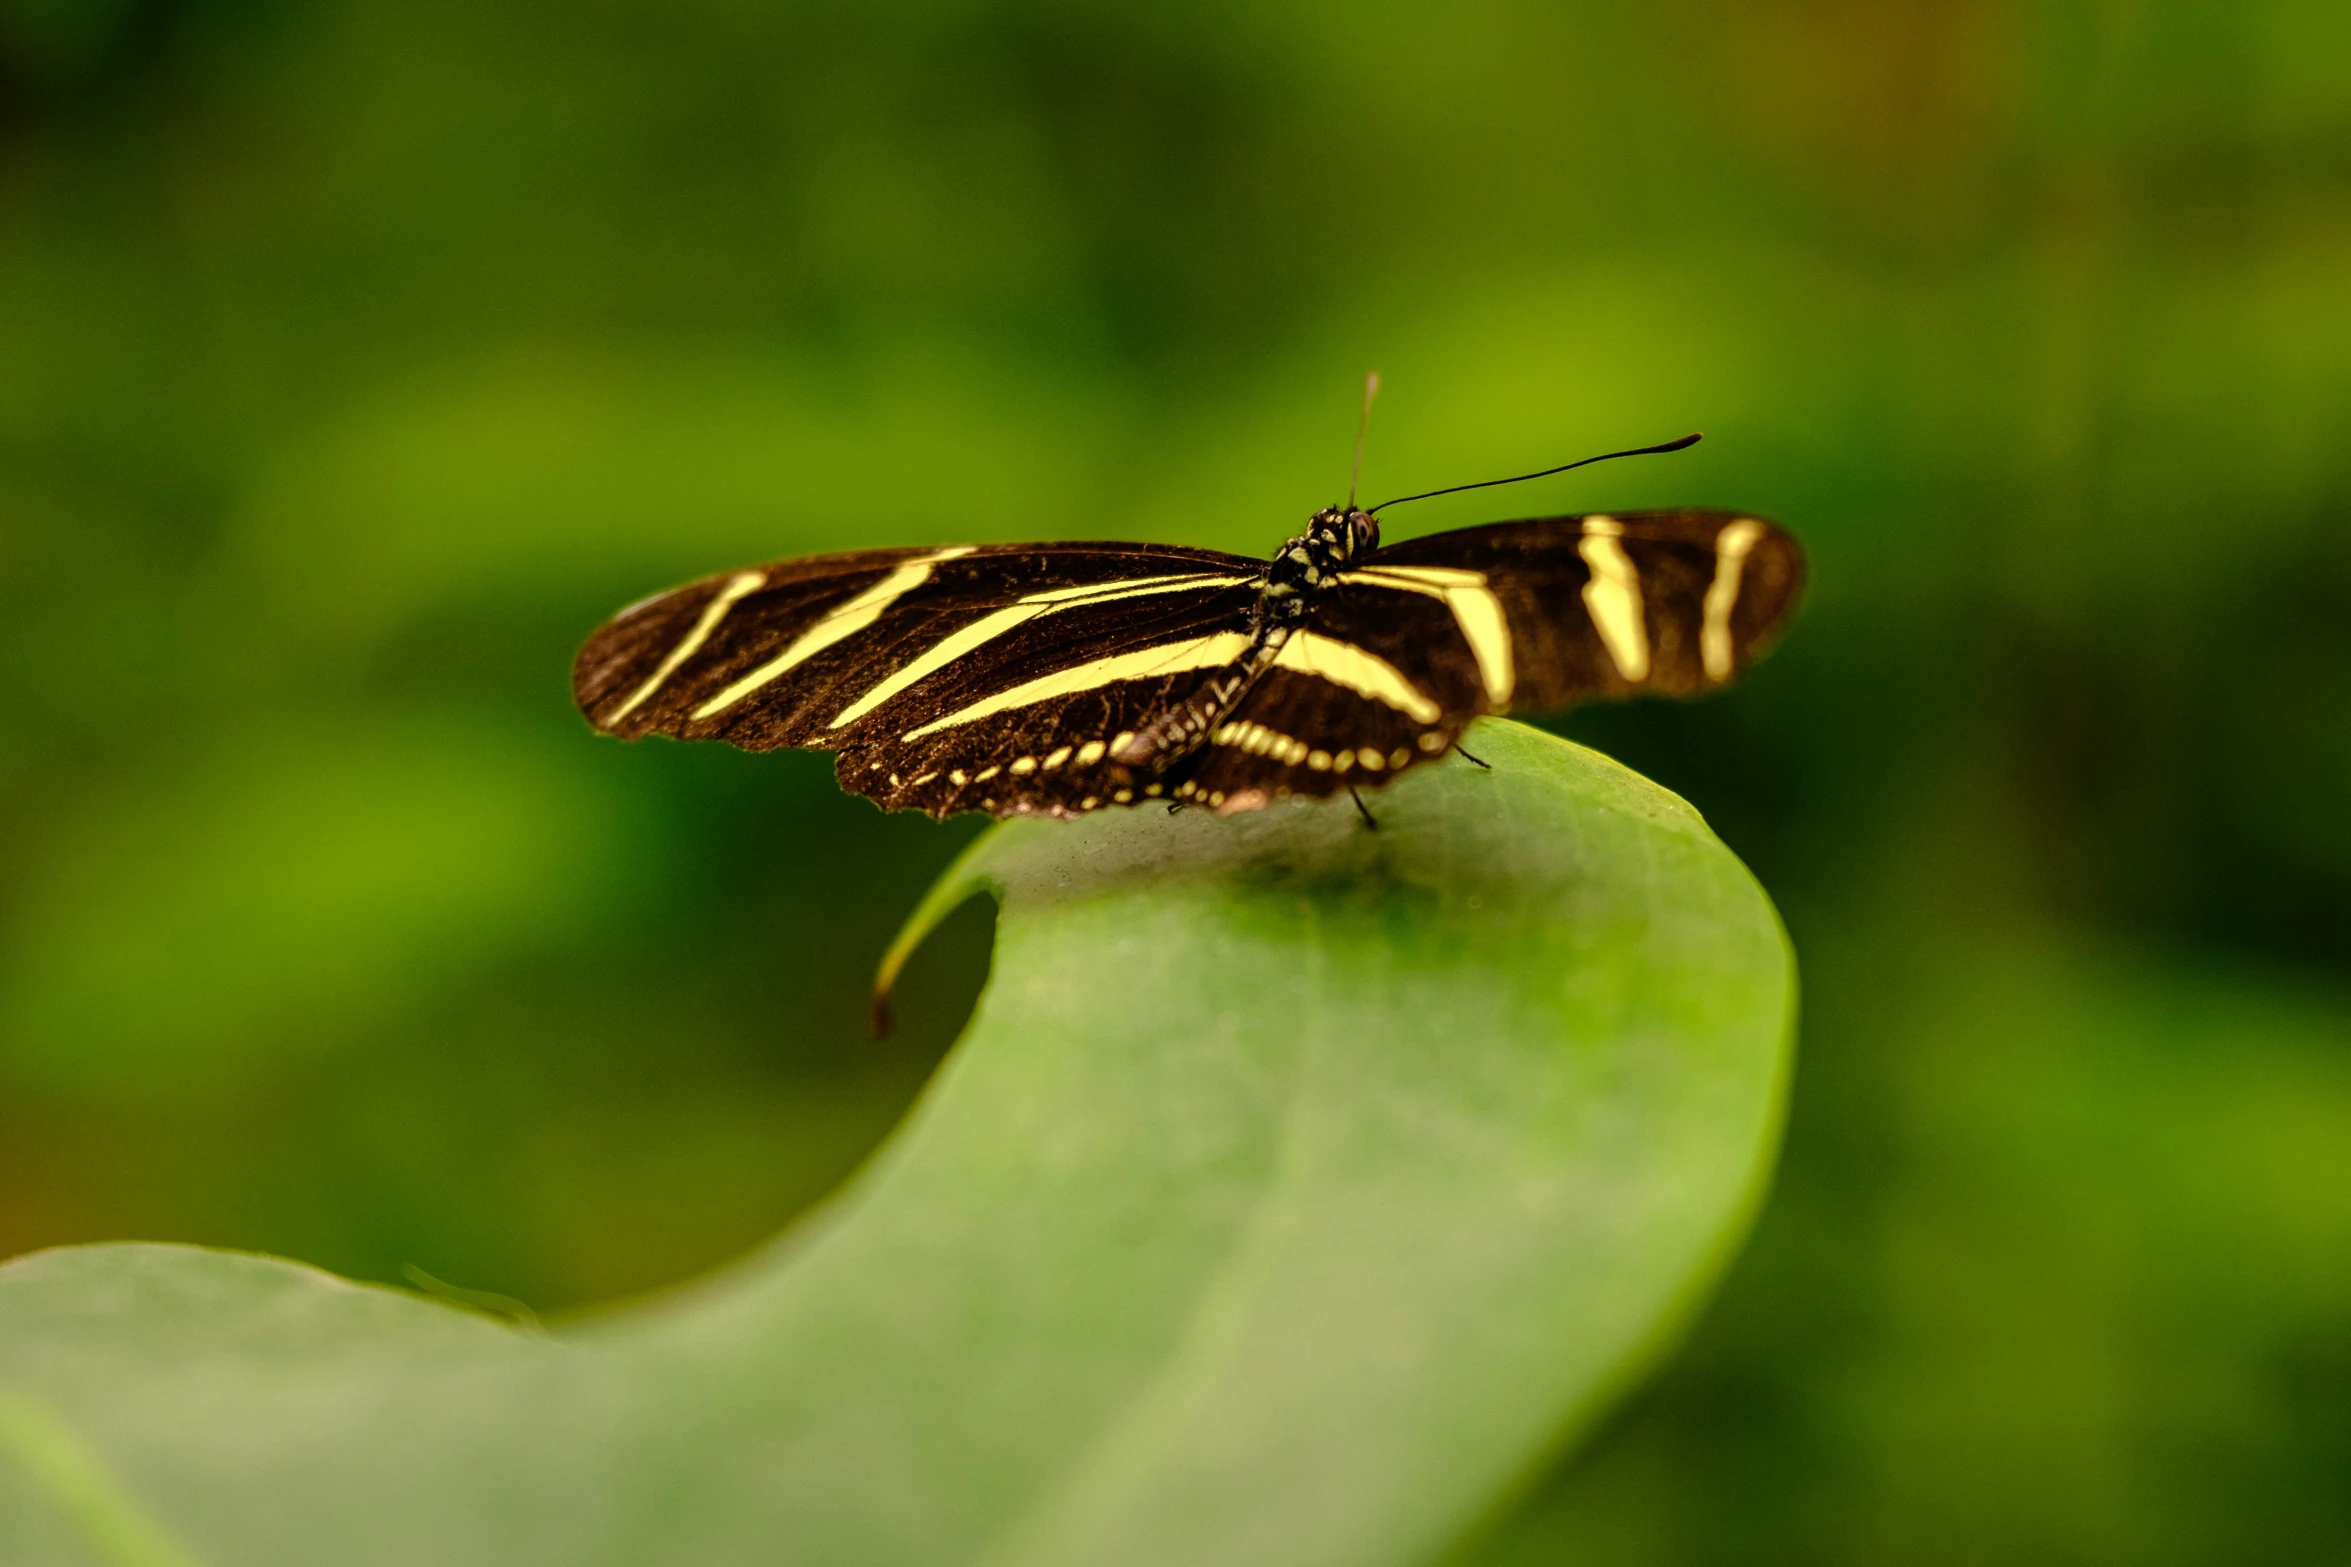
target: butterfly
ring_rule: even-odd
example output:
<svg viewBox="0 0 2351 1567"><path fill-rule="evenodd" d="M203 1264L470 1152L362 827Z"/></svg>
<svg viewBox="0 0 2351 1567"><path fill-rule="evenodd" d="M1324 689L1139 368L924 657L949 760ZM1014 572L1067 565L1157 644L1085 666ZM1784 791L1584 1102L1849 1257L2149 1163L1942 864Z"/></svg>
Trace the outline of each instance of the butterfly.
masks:
<svg viewBox="0 0 2351 1567"><path fill-rule="evenodd" d="M1171 545L1094 542L868 550L787 560L709 576L627 607L589 637L573 665L575 700L597 730L633 740L648 734L833 751L841 786L891 809L1059 818L1158 800L1227 814L1378 785L1445 756L1480 715L1554 712L1584 701L1698 694L1724 685L1767 649L1795 608L1805 578L1802 550L1781 526L1743 511L1685 508L1510 520L1382 546L1377 512L1410 496L1369 508L1323 508L1269 560ZM1639 452L1680 449L1696 436Z"/></svg>

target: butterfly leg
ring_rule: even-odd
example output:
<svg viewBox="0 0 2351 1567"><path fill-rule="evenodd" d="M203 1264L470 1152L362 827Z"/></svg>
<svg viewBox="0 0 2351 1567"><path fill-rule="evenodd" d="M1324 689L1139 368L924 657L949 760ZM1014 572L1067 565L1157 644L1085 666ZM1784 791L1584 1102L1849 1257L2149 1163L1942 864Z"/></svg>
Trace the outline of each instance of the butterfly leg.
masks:
<svg viewBox="0 0 2351 1567"><path fill-rule="evenodd" d="M1480 758L1468 752L1456 741L1451 748L1460 754L1466 759L1482 769L1490 771L1492 767Z"/></svg>
<svg viewBox="0 0 2351 1567"><path fill-rule="evenodd" d="M1368 829L1377 831L1379 825L1376 819L1365 804L1357 790L1351 786L1348 791L1356 807Z"/></svg>

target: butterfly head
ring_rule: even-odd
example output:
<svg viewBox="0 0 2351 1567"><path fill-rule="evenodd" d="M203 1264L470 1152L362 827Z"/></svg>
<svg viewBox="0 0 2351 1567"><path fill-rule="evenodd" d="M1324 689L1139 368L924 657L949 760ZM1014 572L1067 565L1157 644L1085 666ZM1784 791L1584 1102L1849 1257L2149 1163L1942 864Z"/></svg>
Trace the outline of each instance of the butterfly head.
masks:
<svg viewBox="0 0 2351 1567"><path fill-rule="evenodd" d="M1350 505L1324 509L1311 516L1305 541L1312 552L1327 559L1332 564L1342 564L1379 546L1378 520L1365 510Z"/></svg>
<svg viewBox="0 0 2351 1567"><path fill-rule="evenodd" d="M1378 523L1369 513L1353 507L1323 509L1310 517L1306 531L1288 540L1266 568L1263 593L1277 619L1288 621L1304 615L1306 599L1332 581L1355 557L1378 546Z"/></svg>

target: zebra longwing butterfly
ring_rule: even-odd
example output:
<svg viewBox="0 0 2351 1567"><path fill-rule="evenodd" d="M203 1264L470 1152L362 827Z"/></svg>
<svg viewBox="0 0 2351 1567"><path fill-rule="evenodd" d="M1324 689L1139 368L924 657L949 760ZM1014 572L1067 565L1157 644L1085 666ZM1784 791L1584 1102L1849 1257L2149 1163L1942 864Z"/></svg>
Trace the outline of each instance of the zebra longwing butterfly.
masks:
<svg viewBox="0 0 2351 1567"><path fill-rule="evenodd" d="M1322 510L1269 561L1186 547L1103 542L874 550L795 559L710 576L626 608L590 637L574 663L575 700L597 729L631 739L650 734L835 751L840 784L891 809L1058 817L1156 800L1234 812L1381 783L1445 755L1475 717L1559 710L1582 701L1702 693L1726 683L1767 648L1797 603L1805 568L1799 546L1775 523L1737 511L1692 508L1503 521L1381 547L1376 511L1349 505Z"/></svg>

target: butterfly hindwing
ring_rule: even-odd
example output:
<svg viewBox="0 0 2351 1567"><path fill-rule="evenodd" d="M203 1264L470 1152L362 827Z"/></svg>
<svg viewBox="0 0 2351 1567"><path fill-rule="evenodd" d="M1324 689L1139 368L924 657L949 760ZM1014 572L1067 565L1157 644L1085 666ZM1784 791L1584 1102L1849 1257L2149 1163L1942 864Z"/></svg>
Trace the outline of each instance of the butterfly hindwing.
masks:
<svg viewBox="0 0 2351 1567"><path fill-rule="evenodd" d="M1412 765L1443 756L1467 719L1441 712L1425 718L1353 688L1279 666L1263 675L1239 706L1211 731L1208 742L1170 772L1174 796L1224 812L1258 808L1291 797L1322 798L1349 788L1381 785Z"/></svg>
<svg viewBox="0 0 2351 1567"><path fill-rule="evenodd" d="M1485 710L1475 662L1444 601L1407 593L1334 590L1318 598L1305 624L1289 636L1276 659L1182 771L1196 784L1195 797L1219 810L1251 807L1292 796L1323 797L1353 786L1382 784L1406 767L1442 756L1469 721Z"/></svg>
<svg viewBox="0 0 2351 1567"><path fill-rule="evenodd" d="M1000 667L938 672L853 727L836 764L840 782L891 809L912 808L943 816L961 810L1065 816L1160 795L1161 779L1118 766L1114 754L1155 721L1191 703L1213 712L1242 684L1234 666L1248 648L1252 590L1226 588L1173 601L1175 595L1052 645L1039 644L1009 655ZM1071 618L1083 631L1086 618L1116 606L1103 606Z"/></svg>

